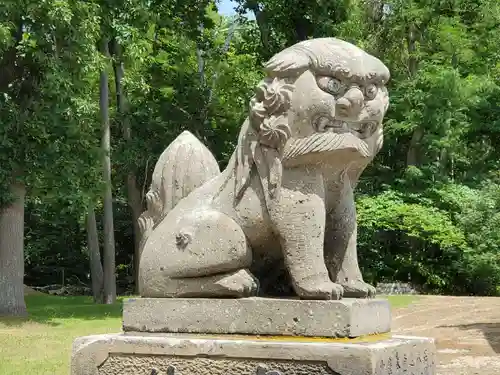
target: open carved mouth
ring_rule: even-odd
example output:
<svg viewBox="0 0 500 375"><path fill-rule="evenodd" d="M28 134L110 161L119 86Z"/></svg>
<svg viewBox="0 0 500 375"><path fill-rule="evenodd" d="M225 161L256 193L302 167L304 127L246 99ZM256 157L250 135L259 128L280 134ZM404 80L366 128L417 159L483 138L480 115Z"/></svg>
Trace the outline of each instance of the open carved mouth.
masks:
<svg viewBox="0 0 500 375"><path fill-rule="evenodd" d="M318 132L328 132L343 133L350 132L357 136L361 138L365 138L370 136L374 132L378 125L378 121L359 121L361 122L332 119L330 116L319 116L313 120L313 124L315 128Z"/></svg>

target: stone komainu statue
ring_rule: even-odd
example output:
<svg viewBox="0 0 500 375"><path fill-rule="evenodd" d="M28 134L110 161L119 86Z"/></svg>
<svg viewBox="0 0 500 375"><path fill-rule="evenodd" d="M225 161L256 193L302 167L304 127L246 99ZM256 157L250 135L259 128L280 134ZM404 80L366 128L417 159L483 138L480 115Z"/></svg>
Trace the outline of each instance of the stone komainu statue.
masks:
<svg viewBox="0 0 500 375"><path fill-rule="evenodd" d="M304 299L339 299L343 297L372 297L376 289L364 282L358 265L356 213L353 192L360 175L380 149L383 141L382 121L390 102L385 85L389 79L389 71L381 61L353 45L335 38L320 38L301 42L282 51L265 64L266 78L260 83L250 104L249 114L240 131L237 146L225 170L220 172L215 159L207 148L188 132L182 133L163 153L154 170L152 185L147 197L148 209L140 218L143 236L140 264L140 292L143 297L241 297L259 294L266 295L293 293Z"/></svg>

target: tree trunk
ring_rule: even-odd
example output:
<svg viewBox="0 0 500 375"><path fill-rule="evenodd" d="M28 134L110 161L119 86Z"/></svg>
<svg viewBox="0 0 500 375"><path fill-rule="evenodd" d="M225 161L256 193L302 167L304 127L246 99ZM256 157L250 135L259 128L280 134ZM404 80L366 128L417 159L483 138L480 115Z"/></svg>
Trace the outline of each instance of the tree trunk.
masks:
<svg viewBox="0 0 500 375"><path fill-rule="evenodd" d="M27 311L24 299L24 213L25 185L18 183L13 183L10 188L14 200L8 205L0 209L0 316L27 316Z"/></svg>
<svg viewBox="0 0 500 375"><path fill-rule="evenodd" d="M309 30L307 23L303 18L299 18L294 21L294 28L295 36L296 40L293 42L298 42L303 41L308 39L308 28Z"/></svg>
<svg viewBox="0 0 500 375"><path fill-rule="evenodd" d="M417 35L417 31L415 25L411 24L409 27L408 32L407 45L409 57L408 62L408 70L410 78L414 77L417 71L418 67L418 61L415 55L416 49ZM407 166L417 166L419 161L418 156L420 152L420 148L419 146L420 142L424 136L424 131L422 127L418 126L414 129L410 142L407 154Z"/></svg>
<svg viewBox="0 0 500 375"><path fill-rule="evenodd" d="M417 166L419 162L418 156L420 152L420 142L424 136L424 132L422 128L416 127L412 135L408 149L407 156L407 166Z"/></svg>
<svg viewBox="0 0 500 375"><path fill-rule="evenodd" d="M216 88L218 76L220 71L220 64L216 69L212 77L212 81L208 91L207 99L204 107L202 111L202 126L206 128L209 126L208 119L209 110L213 100L214 92ZM231 40L235 32L238 25L237 19L235 19L229 27L227 36L226 36L223 48L222 47L221 55L225 55L229 49L231 44ZM199 62L199 66L200 76L205 77L205 73L204 68L205 64L202 58Z"/></svg>
<svg viewBox="0 0 500 375"><path fill-rule="evenodd" d="M109 97L108 78L106 69L102 69L100 76L100 106L102 126L102 133L101 146L103 153L103 176L105 184L104 205L104 254L103 258L104 284L104 303L111 304L116 301L115 249L113 215L112 190L111 180L110 139L109 104ZM102 53L109 59L109 52L108 41L104 40L102 44Z"/></svg>
<svg viewBox="0 0 500 375"><path fill-rule="evenodd" d="M255 17L260 33L261 38L261 42L264 48L271 56L273 53L270 42L270 30L265 12L265 11L261 10L260 6L258 1L248 1L246 6L254 13Z"/></svg>
<svg viewBox="0 0 500 375"><path fill-rule="evenodd" d="M306 1L301 1L296 4L296 10L292 16L291 25L293 25L295 40L292 44L302 41L307 40L310 32L311 28L310 22L305 16Z"/></svg>
<svg viewBox="0 0 500 375"><path fill-rule="evenodd" d="M134 274L135 286L136 292L138 287L138 274L140 255L140 248L141 234L138 220L143 210L142 198L142 194L137 182L137 177L133 171L129 171L126 178L127 196L127 200L132 212L132 216L134 239ZM122 60L121 48L115 40L113 51L115 55L115 60L113 64L115 79L117 110L120 117L124 141L131 142L131 126L126 115L127 109L125 95L123 91L124 64Z"/></svg>
<svg viewBox="0 0 500 375"><path fill-rule="evenodd" d="M408 64L408 68L410 77L414 76L418 68L418 61L415 55L416 51L417 33L417 28L412 23L409 27L408 32L407 45L409 57Z"/></svg>
<svg viewBox="0 0 500 375"><path fill-rule="evenodd" d="M407 153L407 166L418 166L420 161L419 158L421 151L420 143L424 136L424 130L421 126L417 125L413 131ZM414 77L418 68L418 61L415 55L416 51L417 34L417 30L414 24L410 24L408 30L407 45L409 58L408 59L408 70L410 79ZM415 253L419 251L419 240L405 233L404 235L407 239L409 248Z"/></svg>
<svg viewBox="0 0 500 375"><path fill-rule="evenodd" d="M438 158L440 172L442 175L446 175L447 171L448 162L449 156L448 151L447 149L443 147L440 152L440 154Z"/></svg>
<svg viewBox="0 0 500 375"><path fill-rule="evenodd" d="M205 63L203 55L204 51L201 49L200 45L198 45L196 50L198 65L198 71L200 82L201 87L205 87L205 72L204 74ZM202 22L199 27L200 33L201 34L202 34L204 30L204 26Z"/></svg>
<svg viewBox="0 0 500 375"><path fill-rule="evenodd" d="M92 287L94 302L99 303L103 303L103 291L104 279L99 247L99 242L94 208L90 207L88 211L86 226L87 225L87 243L89 252Z"/></svg>
<svg viewBox="0 0 500 375"><path fill-rule="evenodd" d="M141 253L141 248L140 244L141 240L141 233L139 225L139 218L142 213L142 199L141 192L137 185L136 177L133 173L129 173L127 177L127 188L128 202L132 212L133 227L134 237L134 274L135 288L137 292L138 286L139 264Z"/></svg>

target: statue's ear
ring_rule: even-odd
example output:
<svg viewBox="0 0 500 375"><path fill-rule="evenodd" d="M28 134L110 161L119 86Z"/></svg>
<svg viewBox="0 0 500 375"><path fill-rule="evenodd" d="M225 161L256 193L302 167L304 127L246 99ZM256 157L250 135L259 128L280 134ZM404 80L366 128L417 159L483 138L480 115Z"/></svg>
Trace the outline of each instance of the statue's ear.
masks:
<svg viewBox="0 0 500 375"><path fill-rule="evenodd" d="M236 169L235 198L237 202L241 198L250 181L250 174L255 163L260 178L267 205L278 196L281 185L282 169L281 161L284 147L287 141L291 136L291 131L288 125L287 111L289 107L294 86L276 78L263 80L257 89L255 97L250 101L250 115L244 123L239 135L236 157Z"/></svg>
<svg viewBox="0 0 500 375"><path fill-rule="evenodd" d="M235 173L235 199L239 201L250 181L250 175L254 162L254 150L258 142L258 136L250 124L250 120L247 118L243 125L238 138L238 142L236 154Z"/></svg>
<svg viewBox="0 0 500 375"><path fill-rule="evenodd" d="M261 183L266 202L268 208L271 202L278 199L282 180L282 165L281 161L284 147L291 134L287 122L286 116L273 117L265 119L261 125L258 133L253 129L247 119L240 134L238 148L236 164L236 173L235 196L237 200L241 198L250 181L250 173L253 166L255 164Z"/></svg>
<svg viewBox="0 0 500 375"><path fill-rule="evenodd" d="M266 203L266 207L269 209L273 201L278 201L281 189L282 177L283 172L280 153L278 150L259 144L254 150L254 159L257 171L259 175L264 196Z"/></svg>
<svg viewBox="0 0 500 375"><path fill-rule="evenodd" d="M287 141L291 136L291 131L288 125L288 119L285 114L280 116L272 116L265 119L260 126L259 139L259 147L255 148L254 157L262 184L264 190L267 194L266 198L268 205L273 199L278 199L282 180L282 162L283 150Z"/></svg>

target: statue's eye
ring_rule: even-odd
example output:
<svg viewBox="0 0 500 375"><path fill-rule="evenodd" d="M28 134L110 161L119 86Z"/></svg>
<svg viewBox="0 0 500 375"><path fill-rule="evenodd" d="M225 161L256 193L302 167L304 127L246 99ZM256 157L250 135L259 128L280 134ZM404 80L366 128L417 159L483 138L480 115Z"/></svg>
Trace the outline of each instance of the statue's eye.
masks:
<svg viewBox="0 0 500 375"><path fill-rule="evenodd" d="M328 92L329 92L332 94L339 94L341 90L342 86L341 82L337 79L336 78L332 78L328 81L327 88Z"/></svg>
<svg viewBox="0 0 500 375"><path fill-rule="evenodd" d="M317 82L318 82L318 86L324 91L328 92L329 94L336 95L340 94L342 90L343 86L341 82L341 81L336 78L330 77L320 77Z"/></svg>
<svg viewBox="0 0 500 375"><path fill-rule="evenodd" d="M373 100L376 96L378 92L378 90L377 86L373 84L370 84L366 86L364 90L365 97L369 100Z"/></svg>

